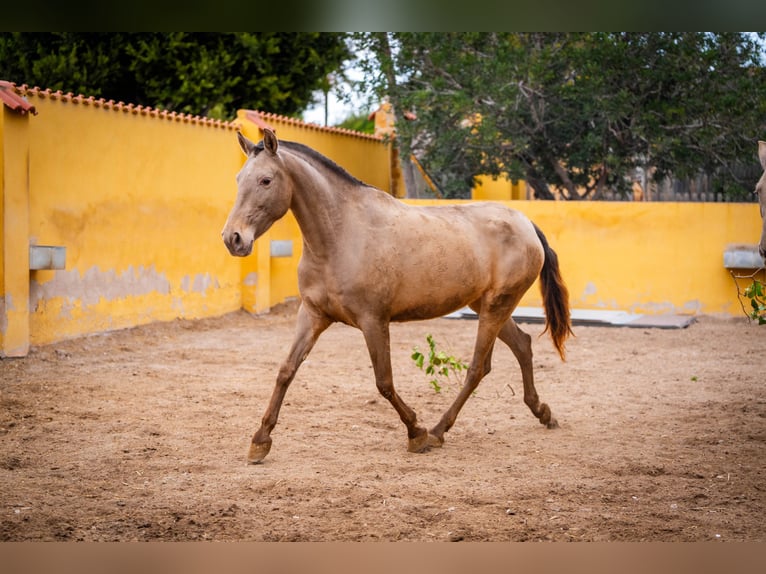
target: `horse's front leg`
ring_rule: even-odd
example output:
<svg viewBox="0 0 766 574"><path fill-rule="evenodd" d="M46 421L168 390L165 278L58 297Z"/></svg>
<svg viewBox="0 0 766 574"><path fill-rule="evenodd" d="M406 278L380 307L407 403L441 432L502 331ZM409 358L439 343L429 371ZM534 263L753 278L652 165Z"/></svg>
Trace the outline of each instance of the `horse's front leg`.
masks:
<svg viewBox="0 0 766 574"><path fill-rule="evenodd" d="M248 462L257 463L263 460L269 452L272 444L271 433L277 423L279 412L287 390L301 364L309 354L319 336L331 323L327 318L309 313L302 304L298 311L295 337L288 355L280 368L270 402L262 419L261 426L253 436L248 456Z"/></svg>
<svg viewBox="0 0 766 574"><path fill-rule="evenodd" d="M416 413L407 405L395 391L393 381L390 352L390 338L388 322L373 319L360 327L364 335L375 375L376 385L381 395L388 400L397 412L407 429L408 437L408 451L413 452L423 452L429 448L427 430L418 425Z"/></svg>

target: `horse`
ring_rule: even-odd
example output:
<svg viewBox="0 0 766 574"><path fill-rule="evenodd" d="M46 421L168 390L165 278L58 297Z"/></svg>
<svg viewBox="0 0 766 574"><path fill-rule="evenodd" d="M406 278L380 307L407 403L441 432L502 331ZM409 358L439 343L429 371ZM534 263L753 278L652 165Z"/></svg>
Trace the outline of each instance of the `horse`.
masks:
<svg viewBox="0 0 766 574"><path fill-rule="evenodd" d="M758 152L760 163L764 171L755 188L755 193L759 196L760 214L762 218L762 231L759 243L759 253L766 264L766 141L758 141Z"/></svg>
<svg viewBox="0 0 766 574"><path fill-rule="evenodd" d="M271 398L250 445L247 462L260 463L272 449L272 434L288 387L320 335L336 321L360 329L372 363L377 390L390 402L406 428L409 452L420 453L443 445L445 433L452 427L463 405L490 369L494 343L497 338L510 347L521 368L525 403L542 424L554 429L558 424L547 404L540 401L534 385L531 339L512 319L511 313L539 275L546 318L544 333L548 331L561 358L565 360L565 339L572 334L567 288L560 274L558 258L540 229L520 212L495 203L435 206L412 206L357 179L333 161L303 144L279 140L268 127L257 145L238 132L238 142L247 159L237 175L237 196L221 234L230 255L244 257L252 252L254 241L291 209L302 233L303 251L298 267L299 305L293 342L284 362L280 366ZM460 392L435 426L428 431L394 388L390 348L390 322L435 319L467 306L479 315L474 351Z"/></svg>

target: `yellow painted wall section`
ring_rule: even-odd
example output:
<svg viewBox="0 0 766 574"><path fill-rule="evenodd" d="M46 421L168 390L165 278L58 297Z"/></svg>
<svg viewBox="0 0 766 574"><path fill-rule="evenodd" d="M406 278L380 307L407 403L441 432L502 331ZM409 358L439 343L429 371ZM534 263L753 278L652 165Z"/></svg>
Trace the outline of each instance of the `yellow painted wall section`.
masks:
<svg viewBox="0 0 766 574"><path fill-rule="evenodd" d="M5 114L3 109L3 113L0 113L0 300L5 293L4 272L5 265L4 261L5 241L5 234L4 223L5 213L4 209L5 197L5 140L5 135L6 131L4 127L5 122L4 120Z"/></svg>
<svg viewBox="0 0 766 574"><path fill-rule="evenodd" d="M29 229L28 217L29 161L29 116L16 114L0 103L0 356L14 357L25 356L29 349L29 310L27 302L29 297L28 271L29 251L27 240Z"/></svg>
<svg viewBox="0 0 766 574"><path fill-rule="evenodd" d="M503 203L524 213L538 225L558 254L562 273L568 287L572 308L618 310L648 314L669 313L738 315L741 310L733 280L723 265L723 253L729 243L754 243L761 233L758 205L737 203L595 202L512 201ZM521 301L521 306L541 306L539 286L534 286ZM434 203L425 200L411 203Z"/></svg>
<svg viewBox="0 0 766 574"><path fill-rule="evenodd" d="M10 273L16 286L28 287L28 307L17 307L27 313L28 333L10 334L38 345L73 337L156 321L214 316L243 308L258 313L297 295L297 265L303 250L299 228L290 212L257 241L253 254L243 260L229 255L219 235L236 197L236 175L244 161L235 133L237 126L253 141L261 140L263 125L274 127L280 139L299 141L323 153L363 181L390 192L391 147L380 138L311 125L278 116L241 111L235 123L219 122L20 87L19 92L33 103L39 114L25 119L24 130L15 130L17 117L4 115L0 128L0 172L3 182L18 182L19 173L28 178L26 203L22 193L4 194L0 207L0 285L3 305L8 305ZM542 229L557 252L574 308L622 310L639 313L738 314L742 313L733 280L723 265L723 253L729 243L754 243L760 235L761 222L756 204L617 202L554 202L500 201L527 214ZM66 270L27 271L28 244L66 246ZM487 197L500 198L519 195L524 185L486 179L482 184ZM271 256L273 242L289 242L292 253L284 258ZM522 299L522 306L540 306L540 293L536 286ZM27 218L12 218L9 206L23 205ZM463 203L459 201L404 200L412 204ZM9 341L8 324L0 326L4 348ZM29 150L21 162L17 152L24 146Z"/></svg>
<svg viewBox="0 0 766 574"><path fill-rule="evenodd" d="M316 150L337 163L354 176L368 184L390 193L390 169L389 165L390 145L383 138L343 129L322 127L282 116L247 110L239 110L237 120L242 126L242 131L250 140L258 142L262 137L261 127L266 126L273 128L279 139L299 142Z"/></svg>
<svg viewBox="0 0 766 574"><path fill-rule="evenodd" d="M489 176L483 175L478 177L477 185L472 189L471 198L478 201L498 201L519 200L526 199L526 185L524 181L518 180L514 181L504 177L493 178Z"/></svg>
<svg viewBox="0 0 766 574"><path fill-rule="evenodd" d="M240 163L234 125L188 117L84 101L37 91L27 94L40 112L30 124L31 185L30 202L30 243L66 246L66 270L30 272L31 343L40 344L78 335L180 317L195 318L216 315L241 308L240 263L229 256L219 236L236 189L235 175Z"/></svg>
<svg viewBox="0 0 766 574"><path fill-rule="evenodd" d="M8 326L6 311L7 290L5 278L5 270L6 266L5 255L6 247L5 224L5 198L6 163L5 152L6 146L5 142L7 131L5 127L5 111L3 108L0 112L0 356L2 356L2 351L5 347L6 339L5 339Z"/></svg>
<svg viewBox="0 0 766 574"><path fill-rule="evenodd" d="M738 315L742 313L735 285L729 273L723 266L723 253L729 243L754 243L760 234L760 219L757 205L737 203L695 203L510 201L501 203L523 212L540 227L558 254L562 273L569 289L572 308L615 310L646 314L668 313ZM278 268L272 264L269 298L273 305L297 294L297 280L294 268L288 265ZM521 306L542 306L538 284L530 289L521 302ZM404 200L414 205L460 203L466 201ZM288 226L280 230L280 238L289 237L293 232L296 245L299 241L297 228Z"/></svg>

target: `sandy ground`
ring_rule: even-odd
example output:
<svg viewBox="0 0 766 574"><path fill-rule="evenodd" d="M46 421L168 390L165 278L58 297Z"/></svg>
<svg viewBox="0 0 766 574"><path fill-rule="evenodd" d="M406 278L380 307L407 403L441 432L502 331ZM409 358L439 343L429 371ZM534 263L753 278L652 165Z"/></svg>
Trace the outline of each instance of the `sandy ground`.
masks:
<svg viewBox="0 0 766 574"><path fill-rule="evenodd" d="M323 335L289 390L270 454L261 465L246 465L247 448L271 393L276 372L292 339L294 307L287 306L257 318L241 312L214 319L157 324L35 348L28 358L0 360L0 541L30 540L445 541L585 540L590 541L766 541L764 459L766 436L765 329L740 318L703 317L684 330L578 327L568 345L568 362L560 362L547 336L534 341L538 393L551 406L561 428L547 431L523 404L519 369L509 349L497 346L493 370L468 402L442 448L423 454L407 453L405 430L391 406L377 394L361 333L337 324ZM398 391L430 427L454 398L459 382L450 382L437 394L409 357L415 345L425 350L427 332L451 355L469 358L477 323L471 320L441 320L392 325L394 373ZM535 338L541 325L522 325Z"/></svg>

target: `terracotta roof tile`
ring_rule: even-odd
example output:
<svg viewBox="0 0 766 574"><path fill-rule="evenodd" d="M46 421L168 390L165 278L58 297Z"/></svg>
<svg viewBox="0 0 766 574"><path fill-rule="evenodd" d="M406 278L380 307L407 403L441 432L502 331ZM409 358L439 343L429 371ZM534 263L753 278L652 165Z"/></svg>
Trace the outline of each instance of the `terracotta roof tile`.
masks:
<svg viewBox="0 0 766 574"><path fill-rule="evenodd" d="M147 115L173 121L233 129L239 129L240 123L236 121L227 121L185 114L138 105L100 98L96 98L92 96L76 95L70 92L65 94L60 90L54 91L37 87L31 88L25 84L20 86L6 81L0 81L0 98L14 110L10 102L20 102L26 106L23 112L30 111L36 114L35 107L26 100L27 96L79 105L90 106L135 115Z"/></svg>
<svg viewBox="0 0 766 574"><path fill-rule="evenodd" d="M239 121L227 121L156 109L151 107L86 96L80 94L76 95L71 92L64 93L60 90L54 91L37 87L30 87L25 84L19 86L14 83L0 80L0 97L5 105L22 114L30 112L37 115L36 107L27 100L28 96L78 105L88 106L137 115L156 117L172 121L179 121L185 123L200 124L231 129L240 129ZM272 127L268 124L270 120L322 131L381 141L381 137L343 128L327 127L276 114L247 110L246 117L260 127Z"/></svg>
<svg viewBox="0 0 766 574"><path fill-rule="evenodd" d="M29 103L27 99L18 94L13 83L4 80L0 80L0 98L5 106L22 115L29 113L36 115L37 113L35 106Z"/></svg>
<svg viewBox="0 0 766 574"><path fill-rule="evenodd" d="M277 131L273 126L269 124L269 120L321 131L346 135L363 139L369 139L379 141L383 141L382 137L343 128L321 126L314 123L308 123L298 119L280 115L253 110L247 110L245 115L248 120L256 124L261 130L265 127Z"/></svg>

